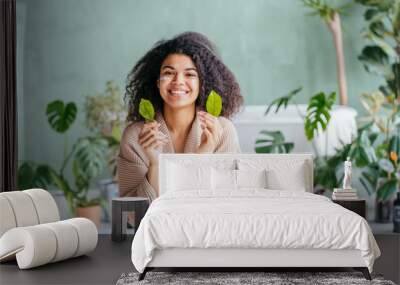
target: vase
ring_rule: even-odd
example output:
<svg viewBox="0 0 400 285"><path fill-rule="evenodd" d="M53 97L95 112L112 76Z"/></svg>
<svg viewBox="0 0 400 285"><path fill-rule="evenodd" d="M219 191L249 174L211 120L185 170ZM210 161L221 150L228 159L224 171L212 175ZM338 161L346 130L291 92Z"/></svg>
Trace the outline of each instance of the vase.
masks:
<svg viewBox="0 0 400 285"><path fill-rule="evenodd" d="M96 226L99 231L101 224L100 220L101 216L101 206L99 205L93 205L95 206L85 207L77 207L76 210L76 216L86 218L92 221Z"/></svg>

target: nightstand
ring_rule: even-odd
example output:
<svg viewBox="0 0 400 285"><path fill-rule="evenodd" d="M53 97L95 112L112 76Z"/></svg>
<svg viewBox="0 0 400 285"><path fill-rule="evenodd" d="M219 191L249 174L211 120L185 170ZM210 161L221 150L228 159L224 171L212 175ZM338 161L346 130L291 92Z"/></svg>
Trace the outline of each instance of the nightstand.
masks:
<svg viewBox="0 0 400 285"><path fill-rule="evenodd" d="M140 197L121 197L117 198L112 198L112 241L122 241L126 239L127 217L127 212L135 212L135 233L139 226L139 225L147 210L149 205L149 201L148 198Z"/></svg>
<svg viewBox="0 0 400 285"><path fill-rule="evenodd" d="M381 256L375 261L374 268L374 273L384 274L385 279L391 280L397 284L400 284L400 233L393 233L393 223L387 224L369 223L372 230L377 243L381 251Z"/></svg>
<svg viewBox="0 0 400 285"><path fill-rule="evenodd" d="M362 217L365 218L366 216L366 200L362 199L358 199L356 200L332 200L333 202L338 204L347 209L356 213Z"/></svg>

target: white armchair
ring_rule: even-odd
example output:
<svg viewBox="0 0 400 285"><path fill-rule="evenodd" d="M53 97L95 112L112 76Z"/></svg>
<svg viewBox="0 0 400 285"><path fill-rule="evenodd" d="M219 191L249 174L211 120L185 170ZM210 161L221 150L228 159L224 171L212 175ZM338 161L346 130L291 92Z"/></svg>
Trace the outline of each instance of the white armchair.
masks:
<svg viewBox="0 0 400 285"><path fill-rule="evenodd" d="M7 192L0 193L0 262L16 259L20 269L26 269L82 255L94 250L97 244L98 236L97 228L92 221L84 218L76 218L60 221L57 205L51 195L46 191L42 189L30 189L30 190Z"/></svg>

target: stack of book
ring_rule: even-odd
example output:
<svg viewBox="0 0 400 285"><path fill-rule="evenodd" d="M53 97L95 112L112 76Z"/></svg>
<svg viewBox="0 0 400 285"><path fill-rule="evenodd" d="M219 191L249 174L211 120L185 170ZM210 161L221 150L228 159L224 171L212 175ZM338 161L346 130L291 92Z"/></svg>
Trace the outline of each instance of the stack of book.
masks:
<svg viewBox="0 0 400 285"><path fill-rule="evenodd" d="M359 199L357 193L358 192L354 189L345 189L335 188L333 193L332 195L332 199L335 200L357 200Z"/></svg>

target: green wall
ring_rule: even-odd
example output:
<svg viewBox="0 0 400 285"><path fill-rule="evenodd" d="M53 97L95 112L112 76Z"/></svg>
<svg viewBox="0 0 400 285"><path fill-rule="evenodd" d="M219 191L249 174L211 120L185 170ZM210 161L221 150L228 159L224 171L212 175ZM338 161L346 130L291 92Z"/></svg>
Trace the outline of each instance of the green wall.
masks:
<svg viewBox="0 0 400 285"><path fill-rule="evenodd" d="M107 80L115 80L122 88L127 74L137 60L159 39L168 38L181 32L191 30L203 33L216 43L225 62L232 70L240 83L246 104L265 104L299 86L304 88L298 103L306 102L307 98L318 91L330 92L337 89L335 55L331 35L326 27L318 18L306 16L306 10L298 0L201 0L121 0L117 1L103 0L17 0L17 42L19 122L20 130L20 159L47 163L58 167L62 157L63 138L49 129L45 117L45 106L50 101L58 98L77 102L81 107L86 93L103 90ZM361 7L353 5L343 19L345 52L350 105L361 111L358 97L361 92L375 89L378 85L378 80L365 72L357 57L365 43L360 34L363 24ZM70 142L86 132L81 115L69 138Z"/></svg>

